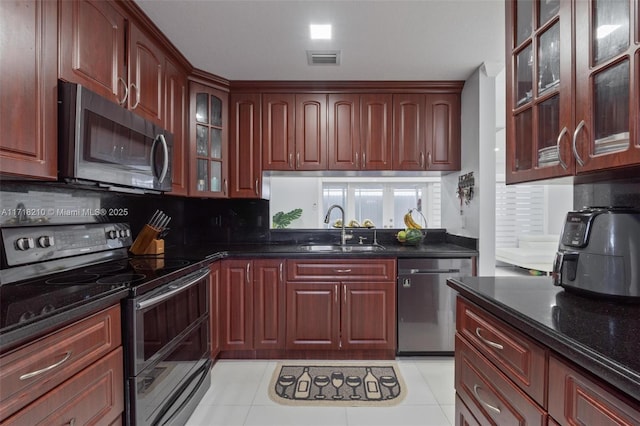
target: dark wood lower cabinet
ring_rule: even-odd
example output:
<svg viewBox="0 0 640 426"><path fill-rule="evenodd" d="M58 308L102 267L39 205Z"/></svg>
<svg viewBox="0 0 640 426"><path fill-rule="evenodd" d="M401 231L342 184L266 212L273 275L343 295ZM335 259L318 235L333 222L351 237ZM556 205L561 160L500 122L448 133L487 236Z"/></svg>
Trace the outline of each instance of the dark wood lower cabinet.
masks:
<svg viewBox="0 0 640 426"><path fill-rule="evenodd" d="M456 395L455 404L455 425L458 426L482 426L475 418L471 412L468 408L462 401L458 395Z"/></svg>
<svg viewBox="0 0 640 426"><path fill-rule="evenodd" d="M464 298L459 297L457 307L457 325L455 357L456 425L524 425L573 426L582 425L615 426L628 426L640 424L640 404L570 361L558 355L545 345L528 337Z"/></svg>
<svg viewBox="0 0 640 426"><path fill-rule="evenodd" d="M216 359L221 350L221 341L220 337L221 325L221 300L220 296L221 292L221 274L220 261L217 261L210 265L210 280L211 284L210 291L210 303L209 310L210 314L211 352L212 359Z"/></svg>
<svg viewBox="0 0 640 426"><path fill-rule="evenodd" d="M574 367L552 355L549 360L549 414L561 424L573 425L628 426L640 424L640 406L607 386L599 383Z"/></svg>
<svg viewBox="0 0 640 426"><path fill-rule="evenodd" d="M119 305L115 305L0 356L0 424L23 425L46 424L118 424L124 411L123 352L121 342L121 313Z"/></svg>
<svg viewBox="0 0 640 426"><path fill-rule="evenodd" d="M119 347L111 353L73 377L3 422L2 425L12 425L61 424L68 425L102 424L106 425L119 424L124 410L123 355L122 347Z"/></svg>
<svg viewBox="0 0 640 426"><path fill-rule="evenodd" d="M316 350L367 351L380 350L393 356L396 348L396 274L395 259L339 260L304 260L288 261L286 348L288 350Z"/></svg>
<svg viewBox="0 0 640 426"><path fill-rule="evenodd" d="M327 350L337 350L340 346L340 309L339 300L340 283L334 282L287 282L287 315L286 350L312 350L316 349Z"/></svg>
<svg viewBox="0 0 640 426"><path fill-rule="evenodd" d="M456 336L455 383L457 394L473 414L480 422L498 425L536 425L545 426L547 413L487 360L475 349L458 335Z"/></svg>
<svg viewBox="0 0 640 426"><path fill-rule="evenodd" d="M226 259L221 262L220 324L221 328L221 357L255 357L255 350L283 350L285 345L285 312L284 275L285 261L281 259Z"/></svg>

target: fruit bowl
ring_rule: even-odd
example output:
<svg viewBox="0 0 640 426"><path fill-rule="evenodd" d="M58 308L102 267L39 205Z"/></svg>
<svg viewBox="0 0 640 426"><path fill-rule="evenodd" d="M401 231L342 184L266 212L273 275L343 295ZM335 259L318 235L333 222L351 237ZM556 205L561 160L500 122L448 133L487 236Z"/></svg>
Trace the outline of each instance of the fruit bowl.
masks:
<svg viewBox="0 0 640 426"><path fill-rule="evenodd" d="M407 230L400 231L396 234L396 238L400 244L410 246L417 246L421 245L424 240L426 236L426 230L410 229L405 229Z"/></svg>

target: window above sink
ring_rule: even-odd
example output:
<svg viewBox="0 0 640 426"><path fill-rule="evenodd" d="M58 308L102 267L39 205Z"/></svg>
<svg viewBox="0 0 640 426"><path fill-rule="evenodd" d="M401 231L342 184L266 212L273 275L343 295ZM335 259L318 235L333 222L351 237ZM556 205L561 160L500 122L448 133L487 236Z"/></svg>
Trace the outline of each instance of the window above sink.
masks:
<svg viewBox="0 0 640 426"><path fill-rule="evenodd" d="M404 228L403 217L409 209L420 206L430 228L439 228L441 223L440 217L441 205L441 186L439 177L344 177L270 176L270 219L278 212L286 213L298 208L303 210L300 218L292 221L288 228L295 229L318 229L333 228L341 215L337 214L331 216L329 225L325 225L323 220L328 207L335 203L345 207L345 224L348 228L351 221L357 221L353 225L365 226L365 219L370 220L377 229Z"/></svg>

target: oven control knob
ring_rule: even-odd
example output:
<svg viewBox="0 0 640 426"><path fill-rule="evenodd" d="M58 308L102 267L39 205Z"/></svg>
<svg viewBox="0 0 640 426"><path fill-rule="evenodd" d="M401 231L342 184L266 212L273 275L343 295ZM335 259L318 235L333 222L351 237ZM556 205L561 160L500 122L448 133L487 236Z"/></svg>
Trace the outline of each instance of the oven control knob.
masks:
<svg viewBox="0 0 640 426"><path fill-rule="evenodd" d="M119 232L118 230L118 235L120 238L124 238L126 235L124 230L120 230Z"/></svg>
<svg viewBox="0 0 640 426"><path fill-rule="evenodd" d="M108 238L110 239L114 239L118 238L118 231L114 230L109 230L107 233Z"/></svg>
<svg viewBox="0 0 640 426"><path fill-rule="evenodd" d="M17 249L21 251L25 251L34 248L35 244L34 243L34 239L29 237L29 238L25 237L24 238L20 238L16 241L16 245Z"/></svg>
<svg viewBox="0 0 640 426"><path fill-rule="evenodd" d="M125 235L123 236L127 237L130 237L131 235L130 229L125 229L125 232L124 230Z"/></svg>
<svg viewBox="0 0 640 426"><path fill-rule="evenodd" d="M38 243L39 247L43 248L47 248L55 245L54 236L42 236L38 238Z"/></svg>

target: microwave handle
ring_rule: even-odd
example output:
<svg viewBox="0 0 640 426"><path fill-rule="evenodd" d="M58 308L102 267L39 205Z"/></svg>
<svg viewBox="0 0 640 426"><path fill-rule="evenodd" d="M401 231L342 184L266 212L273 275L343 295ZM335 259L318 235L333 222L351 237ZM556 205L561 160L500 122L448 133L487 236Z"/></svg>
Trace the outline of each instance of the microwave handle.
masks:
<svg viewBox="0 0 640 426"><path fill-rule="evenodd" d="M150 152L151 152L150 157L150 163L155 174L155 169L153 166L153 161L155 150L156 144L159 139L162 144L164 157L162 170L159 176L157 176L159 182L163 182L166 176L168 171L169 159L168 146L165 138L163 134L159 134L154 140Z"/></svg>

